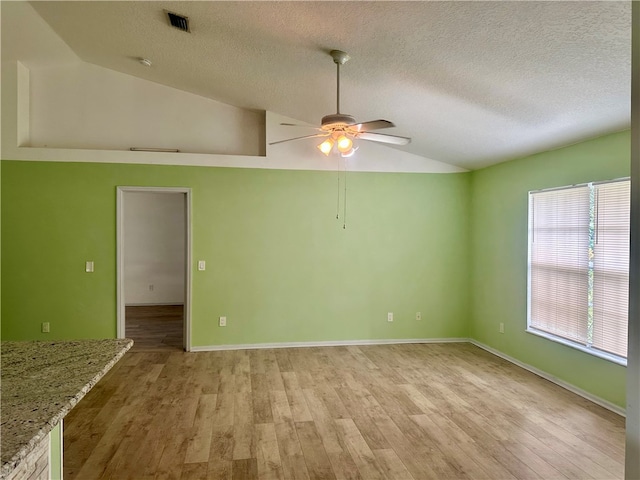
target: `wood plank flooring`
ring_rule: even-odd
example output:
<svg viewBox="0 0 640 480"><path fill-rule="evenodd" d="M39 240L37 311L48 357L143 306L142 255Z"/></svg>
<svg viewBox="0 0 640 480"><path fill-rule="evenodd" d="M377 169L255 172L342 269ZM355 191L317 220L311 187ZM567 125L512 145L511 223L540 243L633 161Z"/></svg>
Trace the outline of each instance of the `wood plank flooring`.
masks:
<svg viewBox="0 0 640 480"><path fill-rule="evenodd" d="M183 305L150 305L146 306L125 306L125 336L134 340L133 351L158 351L183 350Z"/></svg>
<svg viewBox="0 0 640 480"><path fill-rule="evenodd" d="M623 479L624 449L624 418L469 344L419 344L227 351L194 353L177 351L129 352L66 417L64 436L64 479L339 479Z"/></svg>

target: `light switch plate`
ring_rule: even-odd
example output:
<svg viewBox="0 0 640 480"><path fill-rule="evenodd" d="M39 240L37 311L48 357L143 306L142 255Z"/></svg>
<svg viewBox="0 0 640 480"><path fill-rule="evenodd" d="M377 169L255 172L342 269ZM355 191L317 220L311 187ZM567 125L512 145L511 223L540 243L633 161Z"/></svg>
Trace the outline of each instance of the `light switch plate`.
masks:
<svg viewBox="0 0 640 480"><path fill-rule="evenodd" d="M203 260L199 260L198 263L198 270L201 271L205 271L206 267L206 262Z"/></svg>
<svg viewBox="0 0 640 480"><path fill-rule="evenodd" d="M92 261L86 261L85 266L85 272L90 273L94 272L94 262Z"/></svg>

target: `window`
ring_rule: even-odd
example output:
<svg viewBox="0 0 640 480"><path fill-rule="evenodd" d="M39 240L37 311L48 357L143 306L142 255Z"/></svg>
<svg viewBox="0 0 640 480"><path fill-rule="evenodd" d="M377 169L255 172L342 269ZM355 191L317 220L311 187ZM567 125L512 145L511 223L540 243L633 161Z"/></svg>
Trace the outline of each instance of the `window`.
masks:
<svg viewBox="0 0 640 480"><path fill-rule="evenodd" d="M621 363L626 363L627 347L629 239L630 227L630 180L609 181L533 192L529 193L528 331Z"/></svg>

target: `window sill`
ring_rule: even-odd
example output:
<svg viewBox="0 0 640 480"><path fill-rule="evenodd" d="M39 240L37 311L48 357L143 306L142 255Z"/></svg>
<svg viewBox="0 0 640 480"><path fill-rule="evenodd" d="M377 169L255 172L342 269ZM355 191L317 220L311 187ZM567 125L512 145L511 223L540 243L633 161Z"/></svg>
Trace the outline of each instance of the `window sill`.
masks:
<svg viewBox="0 0 640 480"><path fill-rule="evenodd" d="M581 351L625 367L627 366L627 359L616 355L605 352L576 343L530 327L527 327L526 332L546 339L558 343Z"/></svg>

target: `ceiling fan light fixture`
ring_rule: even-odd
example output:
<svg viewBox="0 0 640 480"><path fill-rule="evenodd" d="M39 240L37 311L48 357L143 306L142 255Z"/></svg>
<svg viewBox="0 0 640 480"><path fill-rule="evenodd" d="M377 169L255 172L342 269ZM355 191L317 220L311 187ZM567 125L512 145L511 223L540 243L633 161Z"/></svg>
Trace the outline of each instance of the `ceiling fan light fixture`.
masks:
<svg viewBox="0 0 640 480"><path fill-rule="evenodd" d="M329 138L324 141L320 144L319 144L317 148L324 154L327 156L330 154L332 150L334 145L334 141L333 140Z"/></svg>
<svg viewBox="0 0 640 480"><path fill-rule="evenodd" d="M353 147L348 150L348 151L340 153L343 158L347 158L353 156L358 148L359 147Z"/></svg>
<svg viewBox="0 0 640 480"><path fill-rule="evenodd" d="M339 151L343 154L348 152L352 149L353 145L353 144L352 140L345 135L340 135L337 140L337 147Z"/></svg>

